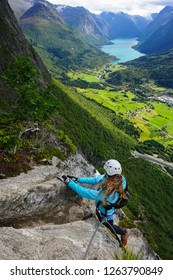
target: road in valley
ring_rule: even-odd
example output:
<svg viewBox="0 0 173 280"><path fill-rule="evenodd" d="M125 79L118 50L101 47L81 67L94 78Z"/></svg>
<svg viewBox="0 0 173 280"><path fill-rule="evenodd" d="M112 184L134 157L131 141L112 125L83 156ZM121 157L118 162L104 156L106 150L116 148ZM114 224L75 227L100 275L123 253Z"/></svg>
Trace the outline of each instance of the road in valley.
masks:
<svg viewBox="0 0 173 280"><path fill-rule="evenodd" d="M145 154L142 154L136 151L133 151L132 155L134 155L132 156L139 158L137 157L143 158L152 162L159 165L173 169L173 163L165 161L161 159L154 156L149 155Z"/></svg>

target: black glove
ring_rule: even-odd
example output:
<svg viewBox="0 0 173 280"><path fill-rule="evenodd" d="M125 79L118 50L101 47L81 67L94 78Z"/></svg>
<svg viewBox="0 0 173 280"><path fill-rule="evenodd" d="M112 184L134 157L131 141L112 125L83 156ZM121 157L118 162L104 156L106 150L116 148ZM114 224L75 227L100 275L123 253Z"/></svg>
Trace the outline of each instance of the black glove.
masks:
<svg viewBox="0 0 173 280"><path fill-rule="evenodd" d="M71 176L72 175L68 175L66 176L75 182L77 182L78 178L79 177Z"/></svg>
<svg viewBox="0 0 173 280"><path fill-rule="evenodd" d="M68 184L70 180L66 175L63 175L57 174L57 178L66 184Z"/></svg>

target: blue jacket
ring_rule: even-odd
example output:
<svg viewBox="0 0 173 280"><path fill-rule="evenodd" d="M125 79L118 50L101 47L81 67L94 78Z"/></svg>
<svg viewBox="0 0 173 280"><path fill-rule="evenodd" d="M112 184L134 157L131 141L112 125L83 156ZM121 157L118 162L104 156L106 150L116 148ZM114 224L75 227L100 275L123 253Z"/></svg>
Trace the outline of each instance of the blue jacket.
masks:
<svg viewBox="0 0 173 280"><path fill-rule="evenodd" d="M68 186L72 189L79 195L83 197L88 199L95 200L96 206L99 201L104 201L105 197L104 192L101 191L101 188L100 190L88 189L83 187L72 180L69 181ZM98 176L89 178L85 177L83 178L78 178L76 182L81 183L95 185L106 180L106 176L104 175L100 175ZM115 203L117 201L119 197L119 193L114 194L113 192L107 199L107 204L111 203ZM115 217L114 212L115 214L116 210L117 209L113 208L109 210L107 210L107 218L109 220L113 220ZM103 215L106 213L106 211L104 207L100 205L99 204L98 208ZM124 190L126 186L126 180L124 176L122 176L122 180L123 188Z"/></svg>

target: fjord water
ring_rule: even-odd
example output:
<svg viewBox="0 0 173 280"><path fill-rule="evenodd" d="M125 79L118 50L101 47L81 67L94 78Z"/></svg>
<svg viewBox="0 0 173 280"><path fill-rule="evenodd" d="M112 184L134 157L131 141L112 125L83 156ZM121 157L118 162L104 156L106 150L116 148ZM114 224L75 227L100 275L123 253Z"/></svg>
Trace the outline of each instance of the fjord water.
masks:
<svg viewBox="0 0 173 280"><path fill-rule="evenodd" d="M140 57L141 56L145 55L143 54L132 48L132 47L136 45L138 41L137 40L136 38L131 38L129 39L115 39L110 41L114 44L108 45L106 45L101 48L105 53L116 56L119 60L117 61L113 61L113 64L121 63L129 61Z"/></svg>

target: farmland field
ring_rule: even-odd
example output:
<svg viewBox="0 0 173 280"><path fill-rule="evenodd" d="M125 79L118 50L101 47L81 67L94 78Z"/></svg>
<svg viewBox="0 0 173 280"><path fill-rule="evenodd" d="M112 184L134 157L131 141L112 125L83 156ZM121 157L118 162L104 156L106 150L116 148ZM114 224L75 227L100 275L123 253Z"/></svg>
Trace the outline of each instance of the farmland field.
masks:
<svg viewBox="0 0 173 280"><path fill-rule="evenodd" d="M151 101L147 99L143 101L133 101L133 98L135 98L135 94L133 92L122 89L117 90L107 86L103 90L97 89L93 89L89 87L86 89L77 88L78 93L83 95L88 98L94 100L103 106L110 109L114 111L118 114L134 123L135 126L141 129L140 140L142 141L150 139L156 140L165 146L169 144L173 144L173 107L167 105L167 104L155 101ZM74 77L76 78L79 77L84 80L91 82L95 81L99 82L99 80L91 75L87 74L82 74L82 75ZM153 91L157 92L157 86ZM158 92L163 89L158 88Z"/></svg>

